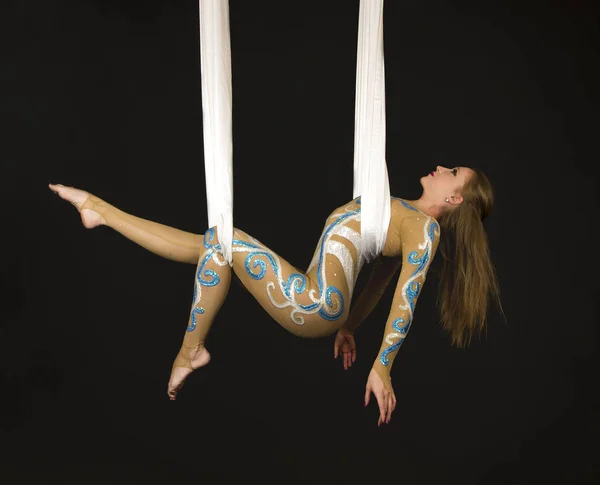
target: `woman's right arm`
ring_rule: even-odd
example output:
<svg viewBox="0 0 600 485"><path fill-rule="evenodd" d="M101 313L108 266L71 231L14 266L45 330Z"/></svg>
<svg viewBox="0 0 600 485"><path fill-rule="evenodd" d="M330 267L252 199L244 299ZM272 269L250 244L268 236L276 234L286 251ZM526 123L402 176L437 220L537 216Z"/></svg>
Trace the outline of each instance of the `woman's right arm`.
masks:
<svg viewBox="0 0 600 485"><path fill-rule="evenodd" d="M377 305L384 293L386 288L403 261L400 257L389 257L379 256L375 262L371 273L365 287L359 296L349 315L347 320L342 328L347 331L354 332L358 327L368 316Z"/></svg>

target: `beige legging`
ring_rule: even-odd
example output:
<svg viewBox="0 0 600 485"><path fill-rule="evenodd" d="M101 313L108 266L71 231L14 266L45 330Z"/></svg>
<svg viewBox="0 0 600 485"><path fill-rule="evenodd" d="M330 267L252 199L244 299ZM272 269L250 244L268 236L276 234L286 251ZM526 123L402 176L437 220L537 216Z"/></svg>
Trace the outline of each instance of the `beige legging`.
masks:
<svg viewBox="0 0 600 485"><path fill-rule="evenodd" d="M298 270L274 252L239 229L234 229L233 254L233 270L241 282L272 318L289 331L298 336L312 338L329 335L342 326L348 315L352 290L360 265L360 206L354 201L330 214L318 243L313 262L306 273ZM80 210L91 209L101 214L107 225L132 241L158 255L174 261L196 264L194 298L182 347L174 366L191 367L189 358L190 350L203 346L208 331L228 292L231 280L231 268L222 256L216 228L209 228L204 235L194 234L128 214L94 196L90 196Z"/></svg>

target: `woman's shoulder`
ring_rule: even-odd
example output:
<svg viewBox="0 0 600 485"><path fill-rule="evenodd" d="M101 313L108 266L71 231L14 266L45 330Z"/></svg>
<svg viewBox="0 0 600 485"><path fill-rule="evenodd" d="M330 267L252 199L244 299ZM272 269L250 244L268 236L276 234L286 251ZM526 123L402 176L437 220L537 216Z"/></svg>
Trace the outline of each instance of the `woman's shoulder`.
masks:
<svg viewBox="0 0 600 485"><path fill-rule="evenodd" d="M407 200L402 198L391 196L391 203L392 207L396 206L397 207L403 207L407 211L406 215L410 216L411 215L425 215L418 209Z"/></svg>
<svg viewBox="0 0 600 485"><path fill-rule="evenodd" d="M440 227L438 221L433 217L422 212L406 200L398 198L394 198L393 204L396 204L396 207L392 207L392 223L403 240L409 239L406 236L414 233L415 238L429 235L433 239L440 235Z"/></svg>

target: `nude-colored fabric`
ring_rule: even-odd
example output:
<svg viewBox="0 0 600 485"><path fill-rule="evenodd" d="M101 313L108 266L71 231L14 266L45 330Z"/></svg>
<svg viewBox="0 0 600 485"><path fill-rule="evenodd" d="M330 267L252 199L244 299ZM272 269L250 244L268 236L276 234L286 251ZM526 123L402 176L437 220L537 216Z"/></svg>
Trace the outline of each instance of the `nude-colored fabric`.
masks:
<svg viewBox="0 0 600 485"><path fill-rule="evenodd" d="M203 348L210 328L228 293L231 281L231 268L222 253L221 247L215 248L218 244L216 228L207 231L203 238L203 246L199 256L194 279L194 295L192 301L188 323L181 348L175 361L173 367L181 366L191 368L190 354L193 350Z"/></svg>
<svg viewBox="0 0 600 485"><path fill-rule="evenodd" d="M168 226L131 215L94 196L90 195L83 205L81 211L88 209L95 211L102 216L108 226L139 245L160 256L171 260L193 264L198 262L199 253L202 247L202 236L184 231Z"/></svg>

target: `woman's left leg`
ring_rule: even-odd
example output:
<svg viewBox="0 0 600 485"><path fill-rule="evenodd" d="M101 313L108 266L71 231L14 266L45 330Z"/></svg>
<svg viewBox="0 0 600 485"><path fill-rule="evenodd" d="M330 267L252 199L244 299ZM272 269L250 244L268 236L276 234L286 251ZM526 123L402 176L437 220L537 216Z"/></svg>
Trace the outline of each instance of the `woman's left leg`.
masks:
<svg viewBox="0 0 600 485"><path fill-rule="evenodd" d="M232 274L231 268L222 253L218 240L217 227L206 230L203 241L203 251L200 256L195 274L194 295L187 326L182 345L174 362L168 386L168 394L173 401L191 372L207 364L210 360L210 355L205 346L205 341L212 324L228 293Z"/></svg>

